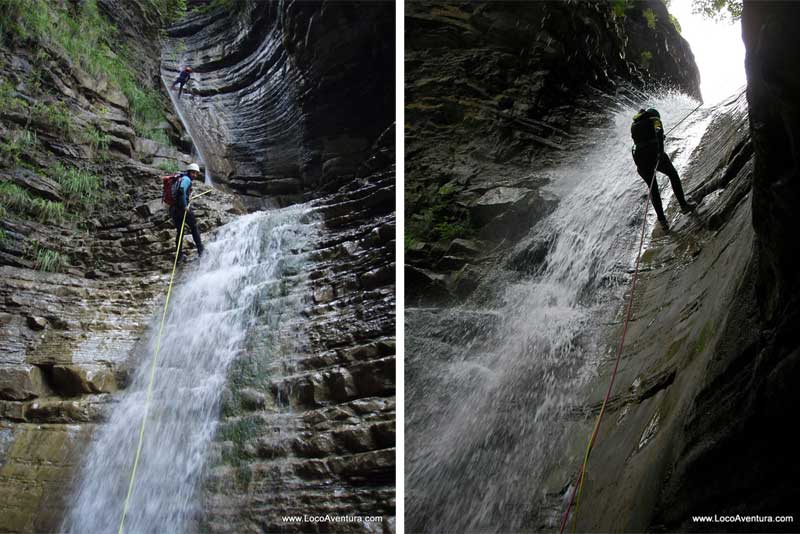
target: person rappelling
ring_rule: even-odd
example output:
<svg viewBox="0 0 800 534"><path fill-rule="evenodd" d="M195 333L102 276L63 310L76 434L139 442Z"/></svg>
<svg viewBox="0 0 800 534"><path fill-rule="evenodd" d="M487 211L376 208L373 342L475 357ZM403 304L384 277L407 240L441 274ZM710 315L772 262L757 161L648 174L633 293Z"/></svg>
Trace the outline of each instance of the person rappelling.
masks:
<svg viewBox="0 0 800 534"><path fill-rule="evenodd" d="M633 118L631 128L631 134L634 144L632 151L633 157L638 173L648 186L652 188L651 201L659 221L665 232L669 232L669 226L663 211L657 180L655 180L656 170L668 176L675 196L679 203L682 213L688 213L694 210L696 206L686 201L678 173L671 162L668 155L664 151L664 131L659 112L654 108L641 109Z"/></svg>
<svg viewBox="0 0 800 534"><path fill-rule="evenodd" d="M172 91L178 83L180 86L178 92L178 98L180 98L185 84L190 80L191 74L193 71L190 66L186 66L180 73L176 79L171 86Z"/></svg>
<svg viewBox="0 0 800 534"><path fill-rule="evenodd" d="M179 173L162 177L163 185L162 200L169 208L169 213L176 230L176 246L178 251L177 262L183 258L182 245L182 229L184 222L189 228L199 255L202 256L204 250L194 214L190 208L192 181L201 177L199 164L191 163L185 172Z"/></svg>

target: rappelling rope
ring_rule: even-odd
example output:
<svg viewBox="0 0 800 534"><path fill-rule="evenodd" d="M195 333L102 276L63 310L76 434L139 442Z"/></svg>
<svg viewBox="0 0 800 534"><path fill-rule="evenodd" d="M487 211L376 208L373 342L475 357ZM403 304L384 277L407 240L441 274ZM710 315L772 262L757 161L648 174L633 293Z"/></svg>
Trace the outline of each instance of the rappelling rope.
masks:
<svg viewBox="0 0 800 534"><path fill-rule="evenodd" d="M148 388L146 394L144 414L142 419L134 462L131 473L128 489L118 530L118 534L122 534L125 520L129 506L130 499L135 482L135 478L143 444L143 440L153 387L161 340L165 323L166 315L182 243L186 218L191 204L196 198L211 192L211 190L192 196L186 207L181 225L180 232L168 288L162 314L161 322L158 335L152 362Z"/></svg>
<svg viewBox="0 0 800 534"><path fill-rule="evenodd" d="M643 220L638 251L634 269L623 329L617 352L613 370L609 384L584 455L583 462L579 471L577 481L573 489L569 503L562 519L559 532L563 534L573 503L575 504L575 512L573 516L573 532L576 532L579 506L587 466L590 454L597 437L601 423L607 407L616 377L632 312L632 307L644 241L645 231L647 224L647 213L651 202L653 187L656 182L657 169L660 162L661 153L659 152L648 191L648 195L643 204ZM691 115L701 107L702 103L686 115L665 134L665 138Z"/></svg>

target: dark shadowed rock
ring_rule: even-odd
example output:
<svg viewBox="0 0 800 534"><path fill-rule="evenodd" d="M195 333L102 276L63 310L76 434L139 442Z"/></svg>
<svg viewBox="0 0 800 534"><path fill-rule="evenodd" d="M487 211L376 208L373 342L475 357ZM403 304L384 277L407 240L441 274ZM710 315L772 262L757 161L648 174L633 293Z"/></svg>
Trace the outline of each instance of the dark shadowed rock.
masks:
<svg viewBox="0 0 800 534"><path fill-rule="evenodd" d="M39 397L46 396L50 391L46 384L46 380L41 368L34 366L25 364L7 365L0 365L0 399L8 400L21 401Z"/></svg>

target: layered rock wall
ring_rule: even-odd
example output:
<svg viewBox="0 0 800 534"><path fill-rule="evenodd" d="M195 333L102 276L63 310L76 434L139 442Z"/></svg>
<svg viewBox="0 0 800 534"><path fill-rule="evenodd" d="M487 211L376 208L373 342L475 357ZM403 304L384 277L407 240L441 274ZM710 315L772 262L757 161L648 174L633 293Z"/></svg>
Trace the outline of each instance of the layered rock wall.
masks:
<svg viewBox="0 0 800 534"><path fill-rule="evenodd" d="M273 531L280 513L328 511L382 516L389 531L394 510L394 230L393 105L382 106L393 97L393 9L392 5L289 2L228 2L229 10L209 10L175 29L196 39L171 38L159 65L159 33L168 3L96 1L100 14L119 28L119 42L141 61L136 70L140 85L159 92L165 114L158 143L137 133L133 107L112 80L85 70L64 50L54 46L37 56L31 41L10 41L0 57L4 99L64 105L69 112L64 130L51 122L57 115L21 113L18 106L0 106L0 137L13 156L4 148L0 181L20 186L37 202L2 210L0 323L0 530L19 532L57 531L87 440L108 415L110 405L126 386L149 319L162 300L174 248L174 230L160 202L160 173L193 160L181 122L170 111L161 76L176 46L193 55L197 82L183 102L216 177L247 197L244 204L261 206L316 198L322 231L310 269L293 293L307 305L302 317L280 333L301 340L283 362L259 362L272 370L241 390L232 374L226 395L224 429L239 422L248 412L264 422L258 428L261 439L276 428L293 432L269 454L245 439L237 441L233 468L218 457L209 468L208 515L203 520L208 529L229 531L233 519L239 527ZM196 202L195 211L204 235L244 211L242 196L217 190ZM103 202L88 207L73 205L57 165L99 175ZM33 243L66 259L58 274L44 272ZM66 218L42 216L43 200L65 204ZM266 418L266 406L278 408L280 422ZM218 449L227 451L232 444L221 434ZM257 518L266 506L273 513L265 523ZM256 346L274 339L252 333ZM84 4L66 2L52 5L68 10ZM15 148L30 140L33 132L34 145L25 150ZM243 354L244 366L261 352ZM35 73L43 75L41 86L31 84ZM341 29L348 46L339 47Z"/></svg>
<svg viewBox="0 0 800 534"><path fill-rule="evenodd" d="M195 80L182 105L214 180L244 195L252 206L265 202L289 203L314 197L325 228L316 246L307 281L293 289L307 304L301 317L280 328L299 340L276 362L262 348L270 336L268 325L254 332L254 345L230 372L230 395L225 403L217 452L204 492L206 514L202 522L209 531L307 531L309 525L284 523L282 515L370 515L383 517L382 525L350 524L343 531L361 532L370 527L393 531L395 446L394 243L394 6L386 2L238 2L230 12L214 11L195 15L171 29L163 54L165 75L183 64L192 64ZM231 443L223 437L251 419L260 421L258 430ZM263 369L254 376L244 369Z"/></svg>
<svg viewBox="0 0 800 534"><path fill-rule="evenodd" d="M81 454L94 426L104 418L114 392L126 387L130 357L163 290L175 240L166 212L160 207L159 161L174 164L190 159L178 149L143 137L136 130L133 106L117 84L101 71L93 71L68 48L69 34L32 34L24 31L47 13L82 20L81 10L96 5L100 15L109 15L125 32L108 46L128 45L140 51L141 60L132 76L144 87L156 88L146 78L158 69L157 34L163 19L150 3L104 0L97 3L71 3L25 4L26 12L14 9L15 1L3 4L3 48L0 54L0 76L3 87L0 109L0 185L3 189L0 228L0 460L0 530L14 532L57 531ZM228 220L236 210L233 196L220 194L197 205L204 231ZM181 124L168 112L162 100L165 138L181 138Z"/></svg>
<svg viewBox="0 0 800 534"><path fill-rule="evenodd" d="M169 31L170 39L164 53L163 76L174 77L180 66L190 64L195 69L191 96L186 98L186 112L197 126L194 135L206 154L207 163L215 179L249 195L267 194L276 199L286 197L288 202L314 192L335 190L358 172L375 139L393 122L394 82L394 16L389 2L308 2L240 0L225 8L190 17Z"/></svg>

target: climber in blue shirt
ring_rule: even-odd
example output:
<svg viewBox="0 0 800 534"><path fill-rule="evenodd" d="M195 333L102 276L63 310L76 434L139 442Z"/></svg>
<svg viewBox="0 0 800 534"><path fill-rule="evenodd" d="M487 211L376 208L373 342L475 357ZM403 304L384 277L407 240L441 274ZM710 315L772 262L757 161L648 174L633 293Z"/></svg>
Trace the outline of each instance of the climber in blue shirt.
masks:
<svg viewBox="0 0 800 534"><path fill-rule="evenodd" d="M202 256L204 250L194 214L189 207L189 203L191 196L192 180L200 179L200 168L198 164L192 163L188 167L186 172L182 174L175 187L174 193L175 203L169 210L170 216L177 231L176 240L176 247L179 251L178 256L178 262L183 258L181 234L181 225L184 220L190 230L199 255Z"/></svg>

